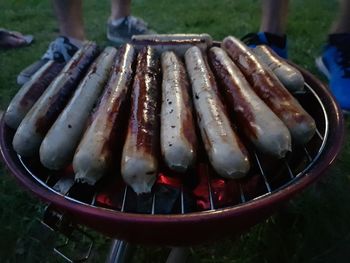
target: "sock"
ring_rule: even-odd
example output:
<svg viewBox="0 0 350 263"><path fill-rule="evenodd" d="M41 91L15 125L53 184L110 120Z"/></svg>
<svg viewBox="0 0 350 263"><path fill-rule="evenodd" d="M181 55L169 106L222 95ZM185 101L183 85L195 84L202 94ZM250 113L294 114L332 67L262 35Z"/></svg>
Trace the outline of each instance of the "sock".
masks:
<svg viewBox="0 0 350 263"><path fill-rule="evenodd" d="M332 45L339 45L344 44L349 45L350 43L350 33L338 33L334 34L329 34L328 37L328 43Z"/></svg>
<svg viewBox="0 0 350 263"><path fill-rule="evenodd" d="M72 44L78 48L79 48L83 45L85 41L70 37L68 37L68 39L70 42Z"/></svg>
<svg viewBox="0 0 350 263"><path fill-rule="evenodd" d="M286 35L282 35L282 36L266 32L264 32L265 35L269 43L270 43L282 49L286 47L287 38Z"/></svg>
<svg viewBox="0 0 350 263"><path fill-rule="evenodd" d="M124 21L126 17L121 17L123 18L115 19L110 19L110 23L114 26L119 26Z"/></svg>

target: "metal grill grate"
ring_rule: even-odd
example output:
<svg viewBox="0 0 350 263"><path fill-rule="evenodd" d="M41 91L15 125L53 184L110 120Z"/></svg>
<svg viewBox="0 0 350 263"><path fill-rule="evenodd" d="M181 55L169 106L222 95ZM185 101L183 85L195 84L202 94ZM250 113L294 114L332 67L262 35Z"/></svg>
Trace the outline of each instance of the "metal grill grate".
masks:
<svg viewBox="0 0 350 263"><path fill-rule="evenodd" d="M293 152L285 158L280 160L276 165L285 171L282 182L274 182L275 175L268 172L267 165L263 157L256 151L251 152L252 162L258 172L261 182L261 187L265 189L264 191L255 196L251 196L252 193L247 192L242 182L238 181L238 186L240 198L240 202L236 204L232 204L231 207L262 198L275 193L294 183L302 177L306 175L308 171L317 161L325 146L328 134L328 116L322 101L312 87L305 83L305 92L301 93L295 93L294 95L305 108L310 102L324 118L317 118L317 128L316 133L312 140L304 147L293 146ZM60 195L73 202L98 208L101 208L96 202L96 192L92 192L91 198L87 198L76 196L72 196L72 189L74 185L74 177L66 177L60 178L50 173L43 178L34 173L28 164L18 155L19 160L30 176L41 185L56 194ZM114 209L121 212L129 212L128 205L128 201L129 197L135 194L131 188L126 186L120 194L121 198L121 204L120 209ZM184 214L190 212L198 212L196 211L187 211L185 203L185 191L183 185L180 189L178 207L176 213ZM140 213L156 214L156 207L157 197L156 192L146 196L150 202L150 208ZM209 211L219 209L215 203L213 191L210 182L210 178L208 178L208 189L210 206ZM295 164L293 160L296 156L299 161ZM313 111L309 111L312 115ZM310 98L313 98L311 103Z"/></svg>

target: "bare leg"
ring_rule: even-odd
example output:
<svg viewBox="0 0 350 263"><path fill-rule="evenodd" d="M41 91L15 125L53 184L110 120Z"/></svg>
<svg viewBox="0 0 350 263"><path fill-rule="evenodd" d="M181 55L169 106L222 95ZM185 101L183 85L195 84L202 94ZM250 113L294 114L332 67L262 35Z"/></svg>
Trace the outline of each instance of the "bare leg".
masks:
<svg viewBox="0 0 350 263"><path fill-rule="evenodd" d="M85 36L83 20L82 11L82 0L53 0L53 5L54 9L59 25L60 34L67 37L76 39L81 41L85 40Z"/></svg>
<svg viewBox="0 0 350 263"><path fill-rule="evenodd" d="M69 38L69 43L77 48L80 47L85 39L84 27L82 13L82 0L52 0L53 7L58 23L60 35ZM54 54L50 44L48 51L51 51L44 53L46 57L39 60L30 65L21 71L17 77L17 83L21 85L28 81L33 74L38 70L50 59L54 59ZM73 54L75 49L71 48L69 51L65 52L65 56L61 53L65 61L68 61Z"/></svg>
<svg viewBox="0 0 350 263"><path fill-rule="evenodd" d="M262 0L262 17L261 21L260 32L266 32L277 35L281 36L285 34L286 29L287 17L288 10L289 0Z"/></svg>
<svg viewBox="0 0 350 263"><path fill-rule="evenodd" d="M330 33L335 34L346 33L350 33L350 0L342 0L340 1L339 12L337 18L334 22L331 29Z"/></svg>
<svg viewBox="0 0 350 263"><path fill-rule="evenodd" d="M111 14L108 20L107 25L107 39L117 45L120 45L121 43L130 42L132 35L147 34L155 33L148 29L147 24L142 19L132 16L131 15L131 0L111 0Z"/></svg>
<svg viewBox="0 0 350 263"><path fill-rule="evenodd" d="M111 0L111 15L110 19L115 20L128 16L131 14L131 0Z"/></svg>

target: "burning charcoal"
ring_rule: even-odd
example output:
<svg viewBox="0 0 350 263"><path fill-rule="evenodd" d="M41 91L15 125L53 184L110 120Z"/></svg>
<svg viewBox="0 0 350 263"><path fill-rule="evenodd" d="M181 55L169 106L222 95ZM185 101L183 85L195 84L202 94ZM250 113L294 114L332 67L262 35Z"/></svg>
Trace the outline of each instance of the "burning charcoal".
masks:
<svg viewBox="0 0 350 263"><path fill-rule="evenodd" d="M107 180L103 186L100 186L101 190L97 192L95 201L97 206L100 206L117 210L122 210L126 186L122 179L120 177L116 179L115 178L111 178L114 180Z"/></svg>

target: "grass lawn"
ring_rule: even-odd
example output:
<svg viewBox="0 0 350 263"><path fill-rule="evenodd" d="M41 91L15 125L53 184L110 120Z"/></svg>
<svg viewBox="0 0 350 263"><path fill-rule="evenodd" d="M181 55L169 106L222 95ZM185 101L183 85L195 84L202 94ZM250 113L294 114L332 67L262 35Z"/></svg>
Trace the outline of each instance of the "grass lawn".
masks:
<svg viewBox="0 0 350 263"><path fill-rule="evenodd" d="M191 248L190 262L232 262L237 263L290 262L350 262L350 147L349 140L345 140L343 151L336 164L318 183L309 188L292 201L282 210L241 237L229 237L211 244ZM217 41L230 34L240 36L258 29L260 17L260 0L223 1L195 0L191 1L149 0L134 0L133 5L133 13L144 18L158 33L210 33ZM62 262L59 258L48 252L50 245L49 240L45 245L37 243L33 238L38 235L38 224L36 218L40 218L43 210L43 205L20 188L6 171L4 167L0 165L0 262ZM57 28L49 1L31 0L9 0L0 2L0 26L35 35L35 43L29 47L16 50L0 51L0 109L5 109L10 100L19 88L16 84L16 76L20 70L40 57L57 33ZM328 29L336 13L337 7L337 0L292 0L288 27L289 43L289 57L293 61L309 70L321 79L325 81L318 73L314 65L314 59L320 52ZM109 1L100 1L84 0L85 21L88 38L102 44L106 44L105 35L105 25L109 10ZM133 262L164 262L168 248L139 248ZM104 262L109 240L95 233L97 244L91 262ZM350 130L350 121L346 120L346 132Z"/></svg>

